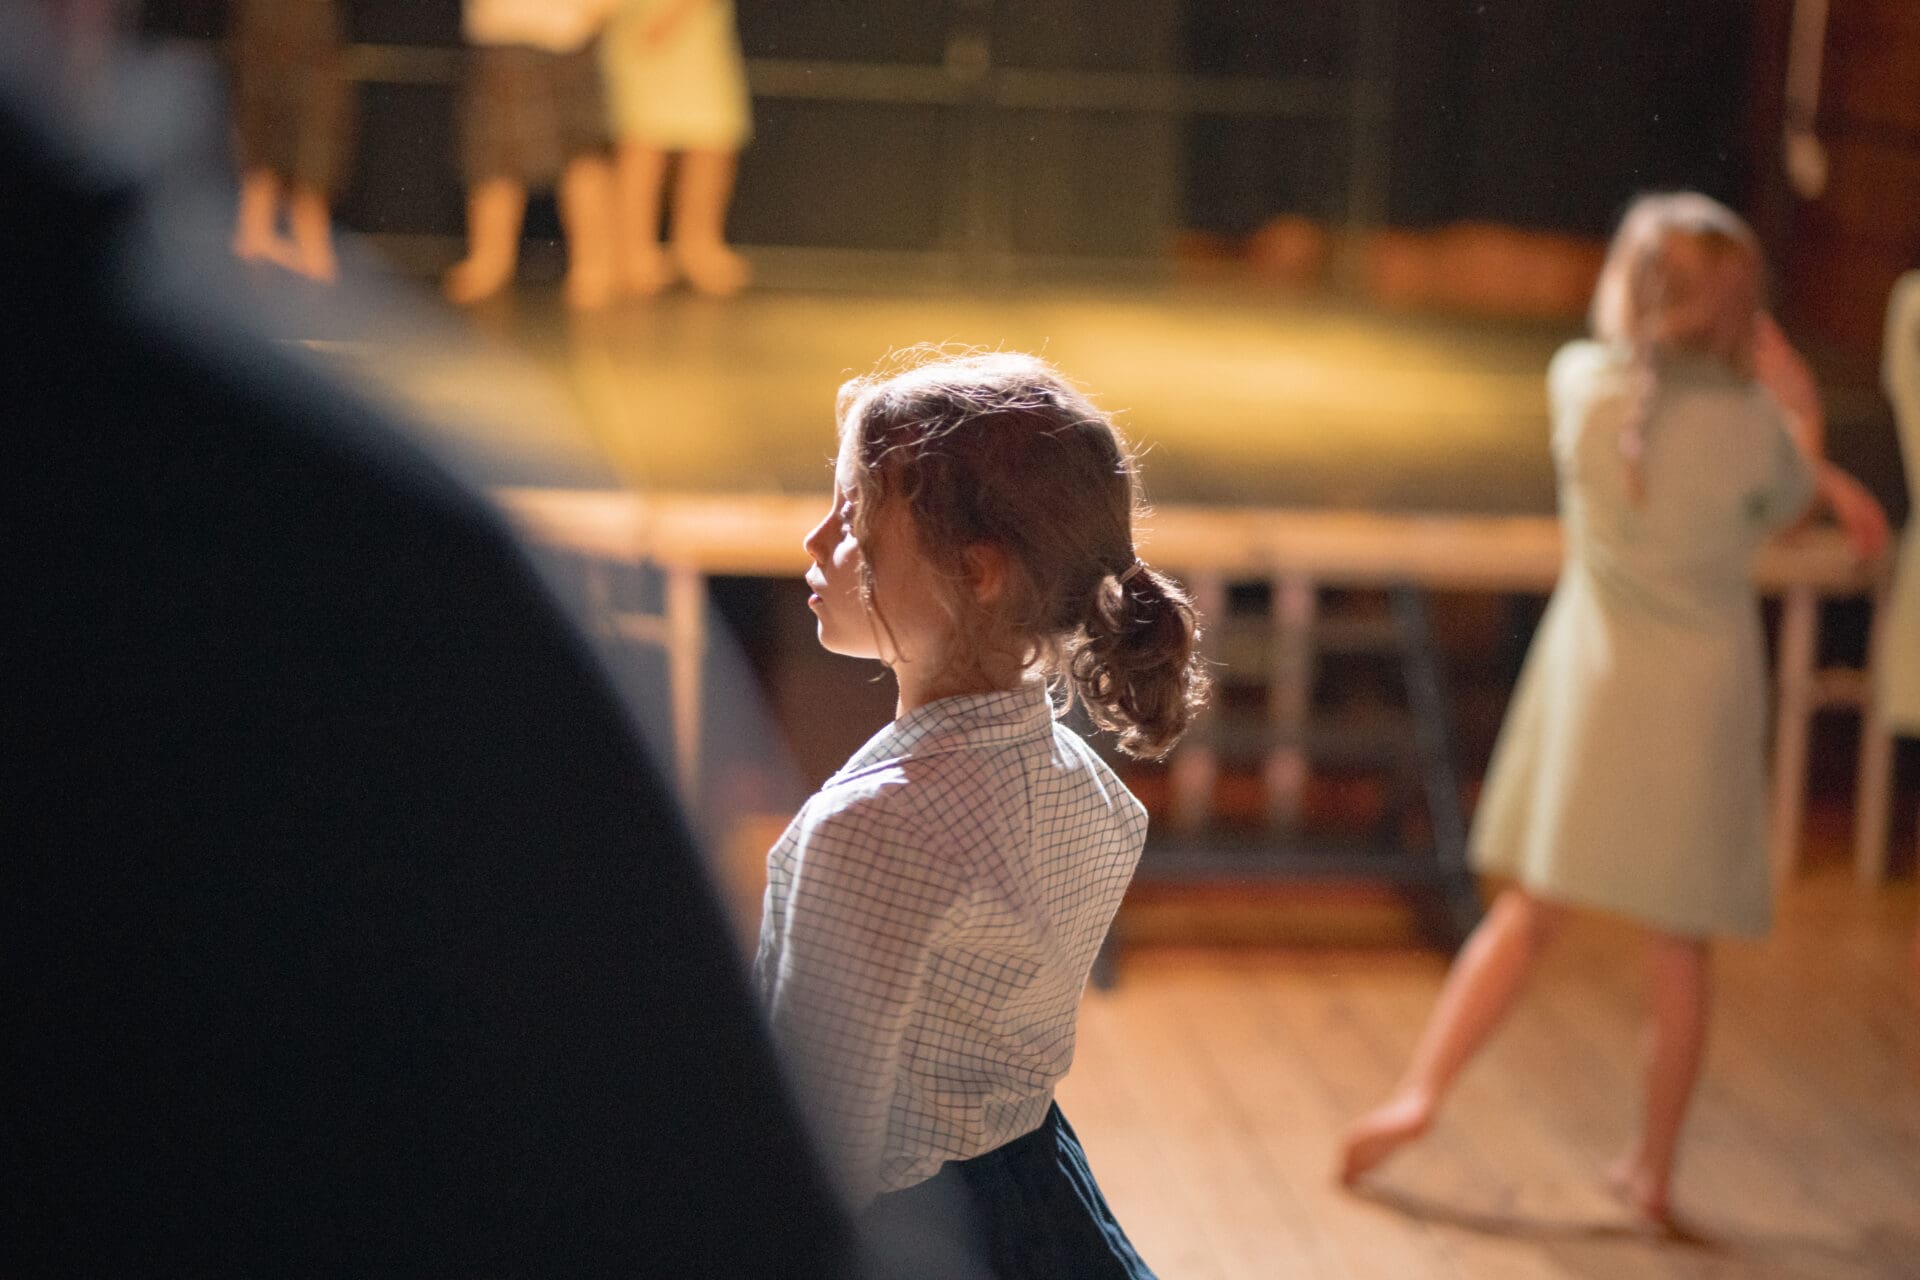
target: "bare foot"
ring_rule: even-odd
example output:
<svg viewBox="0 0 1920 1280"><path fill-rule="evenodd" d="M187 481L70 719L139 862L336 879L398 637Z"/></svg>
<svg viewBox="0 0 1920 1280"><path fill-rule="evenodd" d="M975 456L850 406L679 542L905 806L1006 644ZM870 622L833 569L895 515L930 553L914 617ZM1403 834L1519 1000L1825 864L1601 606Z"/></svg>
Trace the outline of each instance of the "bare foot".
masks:
<svg viewBox="0 0 1920 1280"><path fill-rule="evenodd" d="M716 297L728 297L737 293L750 282L751 270L745 259L722 243L681 243L674 244L674 256L691 286L700 293Z"/></svg>
<svg viewBox="0 0 1920 1280"><path fill-rule="evenodd" d="M594 269L575 267L568 270L563 281L563 295L566 306L575 312L590 312L604 310L613 299L615 280L611 269Z"/></svg>
<svg viewBox="0 0 1920 1280"><path fill-rule="evenodd" d="M1670 1205L1666 1179L1645 1166L1634 1153L1629 1153L1614 1163L1605 1173L1605 1182L1610 1193L1636 1214L1644 1224L1664 1232L1678 1230Z"/></svg>
<svg viewBox="0 0 1920 1280"><path fill-rule="evenodd" d="M445 297L458 305L468 305L482 301L500 291L512 277L514 264L510 261L505 263L469 257L461 261L448 271L443 283Z"/></svg>
<svg viewBox="0 0 1920 1280"><path fill-rule="evenodd" d="M297 188L289 205L289 223L296 259L295 270L317 282L330 284L336 280L338 270L333 241L330 215L326 198L316 190L309 188Z"/></svg>
<svg viewBox="0 0 1920 1280"><path fill-rule="evenodd" d="M673 262L658 245L650 245L643 249L626 254L622 263L622 286L629 295L637 297L654 297L673 283L677 275Z"/></svg>
<svg viewBox="0 0 1920 1280"><path fill-rule="evenodd" d="M332 284L337 281L338 273L337 259L329 241L298 245L296 270L301 274L319 283Z"/></svg>
<svg viewBox="0 0 1920 1280"><path fill-rule="evenodd" d="M1342 1184L1350 1187L1399 1148L1423 1135L1432 1123L1432 1103L1420 1095L1399 1095L1365 1114L1350 1127L1344 1140L1339 1178Z"/></svg>
<svg viewBox="0 0 1920 1280"><path fill-rule="evenodd" d="M272 233L260 234L243 231L236 234L232 246L233 255L243 262L266 263L289 270L298 270L298 254L293 242L285 237Z"/></svg>

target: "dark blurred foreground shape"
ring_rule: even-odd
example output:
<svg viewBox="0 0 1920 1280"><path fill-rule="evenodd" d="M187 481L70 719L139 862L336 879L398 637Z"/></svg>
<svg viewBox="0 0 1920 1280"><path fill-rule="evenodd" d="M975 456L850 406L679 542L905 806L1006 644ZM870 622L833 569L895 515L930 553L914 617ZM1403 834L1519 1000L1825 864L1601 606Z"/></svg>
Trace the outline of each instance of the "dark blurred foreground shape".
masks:
<svg viewBox="0 0 1920 1280"><path fill-rule="evenodd" d="M574 628L493 511L433 462L412 433L248 334L206 277L161 252L122 151L81 139L54 82L54 49L15 10L0 15L0 401L11 455L3 484L14 565L7 584L10 733L0 832L5 858L8 1107L0 1274L29 1275L442 1275L833 1276L853 1274L850 1230L801 1138L694 847L668 790Z"/></svg>

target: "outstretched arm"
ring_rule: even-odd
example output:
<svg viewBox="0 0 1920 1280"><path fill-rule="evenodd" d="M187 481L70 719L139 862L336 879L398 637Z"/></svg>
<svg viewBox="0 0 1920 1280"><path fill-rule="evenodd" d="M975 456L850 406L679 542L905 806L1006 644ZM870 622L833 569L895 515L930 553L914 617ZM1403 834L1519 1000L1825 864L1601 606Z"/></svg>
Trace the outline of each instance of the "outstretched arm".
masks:
<svg viewBox="0 0 1920 1280"><path fill-rule="evenodd" d="M1756 330L1753 357L1756 378L1784 410L1790 435L1814 470L1816 502L1831 511L1858 559L1873 560L1885 550L1890 528L1882 504L1856 478L1824 457L1825 423L1817 385L1806 361L1791 345L1771 315L1763 312Z"/></svg>
<svg viewBox="0 0 1920 1280"><path fill-rule="evenodd" d="M1825 421L1817 384L1806 361L1789 342L1770 313L1762 312L1755 332L1753 354L1754 375L1785 411L1794 440L1811 460L1824 457Z"/></svg>
<svg viewBox="0 0 1920 1280"><path fill-rule="evenodd" d="M1881 503L1859 480L1833 463L1822 460L1817 465L1816 491L1818 498L1833 514L1857 558L1865 562L1877 559L1885 549L1890 537L1889 523Z"/></svg>

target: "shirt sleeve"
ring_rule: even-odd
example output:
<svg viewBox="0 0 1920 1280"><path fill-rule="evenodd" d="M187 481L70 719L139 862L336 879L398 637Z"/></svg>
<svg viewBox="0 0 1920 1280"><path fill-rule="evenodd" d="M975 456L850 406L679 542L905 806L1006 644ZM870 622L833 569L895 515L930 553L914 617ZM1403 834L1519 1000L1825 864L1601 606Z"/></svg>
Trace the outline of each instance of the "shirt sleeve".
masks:
<svg viewBox="0 0 1920 1280"><path fill-rule="evenodd" d="M897 791L839 801L823 795L800 818L782 927L771 969L762 975L769 1018L826 1147L846 1181L857 1208L877 1195L896 1079L926 984L929 954L939 939L962 920L968 897L967 879L950 851L931 840Z"/></svg>
<svg viewBox="0 0 1920 1280"><path fill-rule="evenodd" d="M1786 412L1764 388L1755 388L1755 414L1765 418L1772 445L1772 453L1764 487L1750 507L1750 514L1764 526L1771 528L1789 524L1804 513L1814 500L1817 480L1814 467L1792 435L1786 419Z"/></svg>

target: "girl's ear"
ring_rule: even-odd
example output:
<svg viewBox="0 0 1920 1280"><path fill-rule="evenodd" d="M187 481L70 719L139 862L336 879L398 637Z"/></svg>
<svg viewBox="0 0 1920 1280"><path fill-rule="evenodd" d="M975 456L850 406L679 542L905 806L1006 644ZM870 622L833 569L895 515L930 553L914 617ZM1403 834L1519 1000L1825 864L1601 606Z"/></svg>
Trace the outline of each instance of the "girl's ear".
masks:
<svg viewBox="0 0 1920 1280"><path fill-rule="evenodd" d="M963 552L968 587L976 603L984 605L996 603L1004 591L1007 573L1007 560L1005 552L997 544L982 542L969 545Z"/></svg>

